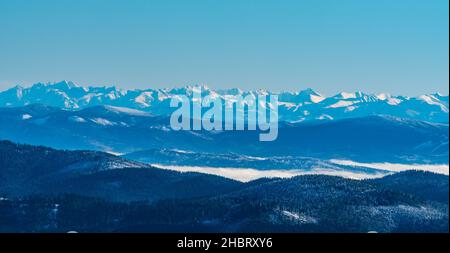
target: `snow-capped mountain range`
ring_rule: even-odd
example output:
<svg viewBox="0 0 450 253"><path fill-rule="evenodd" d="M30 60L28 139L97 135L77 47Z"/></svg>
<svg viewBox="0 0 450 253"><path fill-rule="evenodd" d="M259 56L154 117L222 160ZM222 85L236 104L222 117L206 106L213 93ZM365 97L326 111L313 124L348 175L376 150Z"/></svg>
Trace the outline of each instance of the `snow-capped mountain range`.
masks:
<svg viewBox="0 0 450 253"><path fill-rule="evenodd" d="M17 86L0 93L0 107L10 107L25 106L31 104L44 104L70 110L78 110L89 107L99 105L122 107L142 111L156 115L169 115L174 109L169 106L171 98L176 95L186 95L191 98L195 92L201 92L203 96L210 95L221 98L227 106L226 101L232 101L237 95L248 96L267 95L274 94L278 95L279 117L280 121L297 122L312 120L328 120L359 117L374 115L385 115L433 122L448 123L449 117L449 96L436 93L416 97L396 96L385 94L368 94L361 92L348 93L343 92L333 96L324 96L311 89L304 90L297 92L272 92L263 90L253 91L244 91L240 89L214 90L204 86L187 86L182 88L162 89L128 90L115 87L84 87L68 81L64 81L56 83L38 83L26 88Z"/></svg>

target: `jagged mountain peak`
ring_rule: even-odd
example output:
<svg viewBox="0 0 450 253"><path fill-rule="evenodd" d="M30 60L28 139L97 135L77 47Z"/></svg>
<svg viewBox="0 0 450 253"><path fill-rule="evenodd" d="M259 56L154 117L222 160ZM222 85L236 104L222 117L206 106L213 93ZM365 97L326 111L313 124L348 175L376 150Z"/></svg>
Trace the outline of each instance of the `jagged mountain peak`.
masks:
<svg viewBox="0 0 450 253"><path fill-rule="evenodd" d="M238 88L232 88L230 89L222 89L217 91L218 94L223 95L229 95L234 96L241 95L245 92L242 89Z"/></svg>
<svg viewBox="0 0 450 253"><path fill-rule="evenodd" d="M64 80L56 83L50 84L48 85L54 88L65 89L71 90L70 89L74 88L78 88L79 86L73 82L72 81L68 81Z"/></svg>
<svg viewBox="0 0 450 253"><path fill-rule="evenodd" d="M128 108L148 112L155 115L168 115L174 111L170 107L170 100L177 95L185 95L192 98L194 94L209 95L224 101L232 101L239 95L244 96L275 95L279 95L280 115L280 120L295 122L320 119L325 117L329 119L339 119L378 114L436 122L448 122L448 96L437 93L415 97L395 96L385 93L375 94L365 93L361 91L351 92L342 92L333 96L324 96L310 88L295 92L273 92L266 90L254 90L244 91L238 88L221 90L216 90L204 85L193 84L178 88L146 89L122 89L115 86L91 87L83 87L69 81L63 81L55 83L38 83L30 87L25 88L18 86L0 93L0 107L12 107L38 103L71 110L77 110L89 107L101 105Z"/></svg>
<svg viewBox="0 0 450 253"><path fill-rule="evenodd" d="M302 90L298 93L300 94L313 95L318 96L322 96L322 95L311 88L307 88L307 89Z"/></svg>

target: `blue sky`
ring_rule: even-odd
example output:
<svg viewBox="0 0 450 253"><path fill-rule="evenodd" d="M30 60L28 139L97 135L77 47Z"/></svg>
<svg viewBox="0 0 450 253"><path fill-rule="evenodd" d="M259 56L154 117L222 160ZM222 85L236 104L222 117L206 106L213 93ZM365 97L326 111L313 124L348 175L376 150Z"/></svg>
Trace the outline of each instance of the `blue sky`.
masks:
<svg viewBox="0 0 450 253"><path fill-rule="evenodd" d="M438 91L448 95L449 65L449 12L448 0L228 0L126 0L44 0L36 1L14 0L0 0L0 90L16 84L28 84L43 81L71 80L84 85L117 85L124 88L169 87L191 84L206 84L215 88L240 87L246 89L297 90L309 87L328 95L341 91L388 92L394 94L416 95Z"/></svg>

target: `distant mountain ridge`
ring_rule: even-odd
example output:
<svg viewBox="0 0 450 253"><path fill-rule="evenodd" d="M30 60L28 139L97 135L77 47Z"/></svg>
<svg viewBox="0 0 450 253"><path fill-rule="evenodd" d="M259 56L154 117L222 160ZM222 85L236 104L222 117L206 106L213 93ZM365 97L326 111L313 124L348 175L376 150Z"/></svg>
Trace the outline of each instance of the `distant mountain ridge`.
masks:
<svg viewBox="0 0 450 253"><path fill-rule="evenodd" d="M438 163L448 163L448 124L435 123L385 116L373 116L327 121L316 121L296 123L280 122L279 135L275 141L268 143L258 141L258 131L175 131L170 128L168 116L157 116L127 108L108 106L97 106L75 111L35 104L23 107L7 108L0 108L0 139L36 145L43 145L55 148L76 150L83 149L105 151L115 153L127 153L155 149L173 149L220 154L233 153L244 155L267 157L278 156L299 156L323 159L347 159L357 161Z"/></svg>
<svg viewBox="0 0 450 253"><path fill-rule="evenodd" d="M156 115L169 115L174 109L169 107L171 98L176 95L185 95L191 98L194 93L200 93L204 95L212 95L226 101L230 101L238 95L251 96L274 94L279 95L279 117L280 121L296 122L312 120L324 120L350 118L374 115L385 115L434 122L441 122L448 123L449 111L449 95L445 96L438 93L415 97L399 96L394 96L387 94L369 94L361 92L348 93L342 92L336 95L327 97L320 94L311 89L304 90L297 92L272 92L263 90L253 91L244 91L240 89L214 90L204 86L187 86L182 88L162 89L127 90L114 87L83 87L71 82L64 81L50 84L38 83L28 88L17 86L0 93L0 107L15 107L38 103L70 110L76 110L99 105L122 107L144 111Z"/></svg>

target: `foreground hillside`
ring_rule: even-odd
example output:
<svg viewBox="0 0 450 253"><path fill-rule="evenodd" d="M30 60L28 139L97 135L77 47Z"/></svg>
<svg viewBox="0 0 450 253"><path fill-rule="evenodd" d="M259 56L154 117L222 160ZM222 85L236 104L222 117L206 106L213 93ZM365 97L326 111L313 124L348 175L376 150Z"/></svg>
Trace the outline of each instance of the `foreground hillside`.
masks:
<svg viewBox="0 0 450 253"><path fill-rule="evenodd" d="M63 232L74 230L81 232L185 232L189 231L250 232L366 232L370 231L387 232L448 232L448 176L416 171L403 172L375 180L356 180L320 175L294 177L289 179L264 179L243 183L215 176L195 173L181 173L156 169L103 153L82 151L59 151L47 148L16 144L9 142L0 142L0 231L5 232Z"/></svg>
<svg viewBox="0 0 450 253"><path fill-rule="evenodd" d="M369 182L360 182L328 176L302 176L288 180L277 180L266 182L256 182L241 189L213 197L189 199L169 199L156 202L152 204L140 202L127 203L111 202L102 199L68 195L50 197L46 196L6 199L0 200L0 232L65 232L73 230L81 232L364 232L372 231L383 232L448 232L448 202L444 204L401 192L394 191L381 185L373 185Z"/></svg>
<svg viewBox="0 0 450 253"><path fill-rule="evenodd" d="M215 176L196 173L182 173L157 169L141 163L132 162L109 154L91 151L61 151L48 148L26 145L19 145L6 141L0 141L0 194L18 197L35 194L55 195L65 193L70 193L104 198L108 200L121 201L153 201L164 198L179 198L203 196L208 196L230 191L240 186L239 182Z"/></svg>

